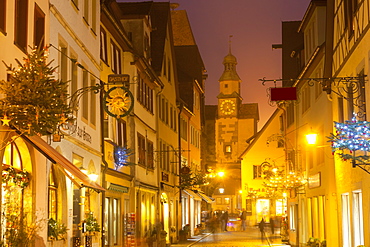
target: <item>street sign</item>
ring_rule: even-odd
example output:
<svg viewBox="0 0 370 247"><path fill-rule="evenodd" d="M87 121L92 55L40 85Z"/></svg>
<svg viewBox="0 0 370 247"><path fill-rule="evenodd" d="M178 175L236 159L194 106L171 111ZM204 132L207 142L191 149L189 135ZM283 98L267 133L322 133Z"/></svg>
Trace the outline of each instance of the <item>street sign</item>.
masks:
<svg viewBox="0 0 370 247"><path fill-rule="evenodd" d="M297 100L297 98L296 87L283 87L279 88L270 88L271 96L271 101L286 101Z"/></svg>
<svg viewBox="0 0 370 247"><path fill-rule="evenodd" d="M130 75L126 74L111 74L109 75L108 76L108 83L110 84L114 84L127 85L125 84L129 83L130 77Z"/></svg>

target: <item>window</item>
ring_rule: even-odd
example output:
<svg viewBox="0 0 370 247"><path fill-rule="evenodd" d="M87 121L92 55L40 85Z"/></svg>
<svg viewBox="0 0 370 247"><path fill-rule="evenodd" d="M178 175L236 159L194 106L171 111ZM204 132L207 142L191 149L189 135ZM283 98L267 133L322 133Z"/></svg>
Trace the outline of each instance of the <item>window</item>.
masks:
<svg viewBox="0 0 370 247"><path fill-rule="evenodd" d="M59 54L59 79L64 82L67 82L68 80L68 59L66 55L67 53L67 46L63 44L61 44L59 46L59 50L61 51Z"/></svg>
<svg viewBox="0 0 370 247"><path fill-rule="evenodd" d="M106 197L104 202L105 206L104 211L104 221L105 235L105 239L104 237L105 242L104 246L110 246L114 245L114 246L118 245L118 244L120 237L119 231L121 222L120 219L121 204L119 199L118 198Z"/></svg>
<svg viewBox="0 0 370 247"><path fill-rule="evenodd" d="M167 100L166 99L165 106L165 122L168 126L169 122L169 104Z"/></svg>
<svg viewBox="0 0 370 247"><path fill-rule="evenodd" d="M4 33L5 35L6 31L6 15L7 17L6 12L6 0L0 0L0 32Z"/></svg>
<svg viewBox="0 0 370 247"><path fill-rule="evenodd" d="M70 77L71 75L70 82L70 95L72 96L77 90L79 85L78 84L78 68L77 57L73 54L70 55L71 59L71 66ZM75 115L78 115L76 114L78 113L74 112Z"/></svg>
<svg viewBox="0 0 370 247"><path fill-rule="evenodd" d="M147 143L147 167L150 169L154 169L154 147L153 142L152 142L148 140Z"/></svg>
<svg viewBox="0 0 370 247"><path fill-rule="evenodd" d="M139 74L138 74L137 93L138 91L137 98L137 99L142 106L150 112L153 113L153 91L145 81L141 78ZM164 100L162 97L162 107L165 105ZM163 110L162 115L163 118L165 113L165 112Z"/></svg>
<svg viewBox="0 0 370 247"><path fill-rule="evenodd" d="M90 0L84 0L84 15L83 17L87 24L88 22L89 24L89 12L90 8L89 3L90 5Z"/></svg>
<svg viewBox="0 0 370 247"><path fill-rule="evenodd" d="M96 5L97 7L96 0L92 0L91 7L92 5L91 21L91 29L96 35L96 31L97 17L97 10Z"/></svg>
<svg viewBox="0 0 370 247"><path fill-rule="evenodd" d="M42 11L37 4L35 4L34 23L34 46L40 47L42 48L44 47L45 23L45 15Z"/></svg>
<svg viewBox="0 0 370 247"><path fill-rule="evenodd" d="M171 129L175 128L174 127L174 124L173 119L174 121L173 116L173 107L171 104L169 112L170 114L170 118L169 116L170 122L169 120L170 123L169 124Z"/></svg>
<svg viewBox="0 0 370 247"><path fill-rule="evenodd" d="M358 112L357 117L362 121L366 121L366 94L365 85L364 70L363 70L359 73L358 78L359 76L359 96L357 101L358 103Z"/></svg>
<svg viewBox="0 0 370 247"><path fill-rule="evenodd" d="M82 118L83 118L87 121L88 121L89 113L89 105L88 94L83 94L82 97L82 108L81 106L82 112ZM83 84L83 88L85 88L89 86L88 83L88 72L85 70L83 70L83 76L82 80Z"/></svg>
<svg viewBox="0 0 370 247"><path fill-rule="evenodd" d="M231 153L232 149L231 145L225 145L225 152L227 153Z"/></svg>
<svg viewBox="0 0 370 247"><path fill-rule="evenodd" d="M112 71L116 74L121 74L121 52L116 44L111 39L111 67Z"/></svg>
<svg viewBox="0 0 370 247"><path fill-rule="evenodd" d="M337 98L338 104L338 122L344 122L344 108L343 97L339 97Z"/></svg>
<svg viewBox="0 0 370 247"><path fill-rule="evenodd" d="M289 217L290 224L290 228L291 230L295 230L296 228L297 214L296 205L294 204L295 205L290 205L290 214L289 212L290 218Z"/></svg>
<svg viewBox="0 0 370 247"><path fill-rule="evenodd" d="M119 200L115 198L113 199L112 212L112 221L113 229L112 227L113 240L113 244L116 245L118 244L119 230L119 219L120 213L119 208Z"/></svg>
<svg viewBox="0 0 370 247"><path fill-rule="evenodd" d="M15 29L14 38L15 38L14 42L18 47L24 51L28 50L27 49L27 38L28 28L27 30L28 22L27 24L28 16L28 0L15 0Z"/></svg>
<svg viewBox="0 0 370 247"><path fill-rule="evenodd" d="M16 217L13 223L22 219L23 211L32 212L32 194L29 190L29 186L22 189L15 182L11 177L14 175L8 176L4 174L13 174L17 177L21 175L21 171L25 169L29 172L28 166L31 167L30 161L31 157L26 145L23 141L15 137L6 144L3 149L2 172L2 183L1 187L2 193L1 202L2 207L1 207L3 234L7 236L11 235L11 231L16 231L20 228L17 224L13 224L11 229L4 227L7 223L6 221L10 217ZM26 203L24 203L25 199L25 195L27 195ZM17 214L13 215L15 211Z"/></svg>
<svg viewBox="0 0 370 247"><path fill-rule="evenodd" d="M107 197L105 197L104 208L104 226L103 226L105 230L105 235L104 242L105 240L104 246L109 246L111 232L110 231L110 223L111 215L110 204L111 198Z"/></svg>
<svg viewBox="0 0 370 247"><path fill-rule="evenodd" d="M53 219L57 221L58 220L57 203L58 196L57 195L57 185L55 173L54 166L52 166L49 175L48 197L49 209L49 219Z"/></svg>
<svg viewBox="0 0 370 247"><path fill-rule="evenodd" d="M349 1L344 1L345 20L345 28L347 28L348 32L348 38L350 38L353 36L354 30L354 24L353 26L354 21L355 13L357 9L358 4L357 0L347 0Z"/></svg>
<svg viewBox="0 0 370 247"><path fill-rule="evenodd" d="M108 62L107 55L107 35L105 30L101 27L100 30L100 56L102 60L106 63Z"/></svg>
<svg viewBox="0 0 370 247"><path fill-rule="evenodd" d="M166 101L164 97L162 97L161 102L161 108L162 116L161 114L162 118L161 117L162 121L165 121L165 101Z"/></svg>
<svg viewBox="0 0 370 247"><path fill-rule="evenodd" d="M360 190L358 191L354 191L353 194L353 224L354 242L354 246L364 245L364 231L363 218L362 197L362 191Z"/></svg>
<svg viewBox="0 0 370 247"><path fill-rule="evenodd" d="M181 117L180 122L180 134L181 138L185 140L186 142L188 138L187 137L188 131L187 133L188 128L187 130L188 127L187 122L183 117Z"/></svg>
<svg viewBox="0 0 370 247"><path fill-rule="evenodd" d="M217 197L216 199L216 203L217 205L221 205L222 203L222 198L221 197Z"/></svg>
<svg viewBox="0 0 370 247"><path fill-rule="evenodd" d="M121 119L119 120L117 120L117 143L118 145L123 147L127 145L127 127L126 122Z"/></svg>
<svg viewBox="0 0 370 247"><path fill-rule="evenodd" d="M144 167L146 163L145 154L145 137L138 133L137 135L138 143L138 164L140 165L144 165Z"/></svg>
<svg viewBox="0 0 370 247"><path fill-rule="evenodd" d="M261 178L262 172L261 166L259 165L253 165L253 179L256 179Z"/></svg>
<svg viewBox="0 0 370 247"><path fill-rule="evenodd" d="M342 236L343 246L352 246L351 243L351 236L350 213L349 196L346 192L346 194L342 194L341 198L343 199L341 200L342 206Z"/></svg>
<svg viewBox="0 0 370 247"><path fill-rule="evenodd" d="M351 120L354 115L354 100L353 89L352 85L348 85L347 88L347 111L348 109L347 115L347 119L350 120Z"/></svg>
<svg viewBox="0 0 370 247"><path fill-rule="evenodd" d="M226 205L230 204L230 198L226 198L228 197L224 198L224 204Z"/></svg>

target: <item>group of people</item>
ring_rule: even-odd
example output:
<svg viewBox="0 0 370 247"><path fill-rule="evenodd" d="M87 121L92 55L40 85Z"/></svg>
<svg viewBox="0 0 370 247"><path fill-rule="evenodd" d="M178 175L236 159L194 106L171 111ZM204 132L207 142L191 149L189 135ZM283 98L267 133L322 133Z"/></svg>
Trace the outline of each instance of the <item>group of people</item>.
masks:
<svg viewBox="0 0 370 247"><path fill-rule="evenodd" d="M228 211L217 211L213 212L210 212L210 214L207 220L206 221L206 225L210 232L214 233L216 232L220 232L227 231L227 224L229 220Z"/></svg>
<svg viewBox="0 0 370 247"><path fill-rule="evenodd" d="M211 233L222 232L228 231L228 227L229 215L227 210L223 211L220 211L208 212L206 217L205 222L207 228ZM240 230L242 231L246 231L247 229L247 211L244 209L242 209L239 214L239 217L241 221ZM266 222L264 218L263 217L259 223L258 222L258 227L261 233L261 238L262 240L264 233L265 235L266 227ZM275 230L275 221L274 217L271 216L268 224L270 228L271 234L274 234Z"/></svg>

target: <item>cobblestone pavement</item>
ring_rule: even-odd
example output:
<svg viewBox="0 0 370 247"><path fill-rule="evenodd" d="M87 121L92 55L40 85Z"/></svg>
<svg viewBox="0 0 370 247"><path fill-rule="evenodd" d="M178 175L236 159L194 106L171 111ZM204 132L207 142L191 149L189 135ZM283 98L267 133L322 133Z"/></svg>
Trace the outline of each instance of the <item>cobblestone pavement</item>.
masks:
<svg viewBox="0 0 370 247"><path fill-rule="evenodd" d="M279 246L283 246L287 247L291 245L282 244L279 233L272 234L267 231L267 236L271 244L270 246L266 238L262 242L258 228L254 227L250 227L245 231L234 231L222 232L214 234L205 233L191 238L178 244L173 244L170 246L177 247L195 247L199 246L206 247L263 247L272 246L276 247Z"/></svg>

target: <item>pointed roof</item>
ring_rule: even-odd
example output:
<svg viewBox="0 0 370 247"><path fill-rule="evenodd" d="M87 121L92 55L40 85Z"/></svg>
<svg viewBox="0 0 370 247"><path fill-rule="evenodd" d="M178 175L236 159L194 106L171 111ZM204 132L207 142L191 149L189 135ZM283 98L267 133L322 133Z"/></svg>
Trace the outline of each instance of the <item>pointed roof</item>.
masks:
<svg viewBox="0 0 370 247"><path fill-rule="evenodd" d="M186 10L172 10L171 13L173 31L174 39L174 45L177 46L185 46L196 45L196 44L190 24L187 14Z"/></svg>

